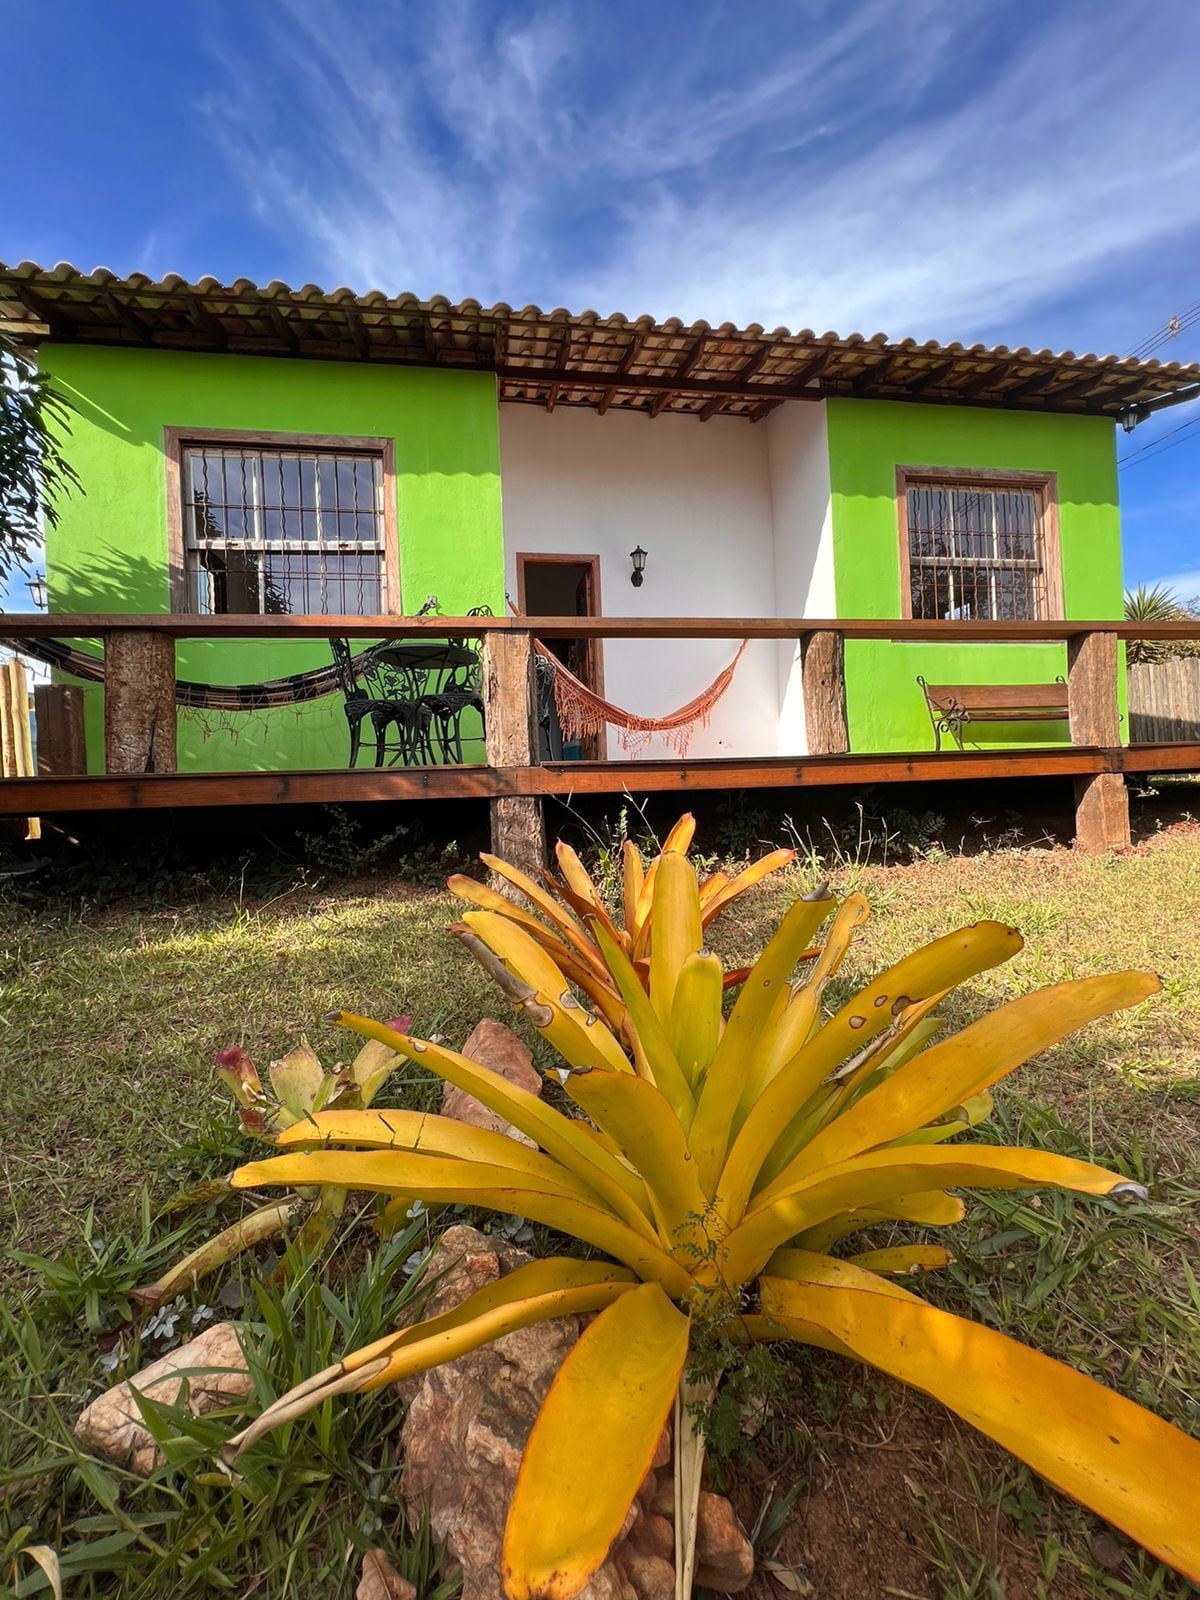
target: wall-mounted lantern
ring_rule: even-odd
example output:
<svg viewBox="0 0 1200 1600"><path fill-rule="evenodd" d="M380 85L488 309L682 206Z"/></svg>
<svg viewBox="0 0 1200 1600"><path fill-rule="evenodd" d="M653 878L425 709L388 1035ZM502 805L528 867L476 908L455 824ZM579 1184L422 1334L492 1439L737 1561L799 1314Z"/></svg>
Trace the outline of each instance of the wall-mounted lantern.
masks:
<svg viewBox="0 0 1200 1600"><path fill-rule="evenodd" d="M635 587L641 587L644 580L644 572L647 556L647 552L639 544L630 554L633 567L631 575L631 584Z"/></svg>
<svg viewBox="0 0 1200 1600"><path fill-rule="evenodd" d="M47 592L45 579L43 575L39 573L25 583L30 593L34 606L39 610L46 610L47 600Z"/></svg>

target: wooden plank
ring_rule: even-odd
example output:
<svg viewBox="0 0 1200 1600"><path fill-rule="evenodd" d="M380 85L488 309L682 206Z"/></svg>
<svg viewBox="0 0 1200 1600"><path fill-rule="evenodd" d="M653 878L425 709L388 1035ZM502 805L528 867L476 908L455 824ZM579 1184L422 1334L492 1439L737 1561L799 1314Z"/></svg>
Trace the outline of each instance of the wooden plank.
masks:
<svg viewBox="0 0 1200 1600"><path fill-rule="evenodd" d="M810 754L820 756L841 754L849 750L844 667L844 639L839 631L806 632L801 638L801 666L806 726L806 740Z"/></svg>
<svg viewBox="0 0 1200 1600"><path fill-rule="evenodd" d="M1117 694L1118 640L1111 633L1089 633L1068 643L1068 694L1070 731L1073 744L1115 747L1120 744L1120 719ZM1127 849L1131 842L1128 793L1123 776L1111 771L1075 780L1076 844L1082 850L1092 852Z"/></svg>
<svg viewBox="0 0 1200 1600"><path fill-rule="evenodd" d="M533 657L529 633L495 633L485 636L483 651L483 696L485 708L485 750L490 767L531 769L536 761L532 709ZM528 873L538 874L546 864L546 839L543 802L538 794L517 797L497 797L490 802L492 852ZM509 888L504 880L497 880L496 887L507 894Z"/></svg>
<svg viewBox="0 0 1200 1600"><path fill-rule="evenodd" d="M51 776L0 782L0 815L26 814L32 801L43 814L102 811L157 810L288 804L335 804L483 798L521 791L510 774L494 772L485 767L433 767L429 768L336 770L281 773L153 773L130 775Z"/></svg>
<svg viewBox="0 0 1200 1600"><path fill-rule="evenodd" d="M888 783L962 781L1039 776L1074 776L1104 772L1112 765L1108 752L1064 748L1056 749L1025 749L998 754L990 752L930 752L695 761L657 760L546 763L537 771L544 794L627 793L724 789L801 788Z"/></svg>
<svg viewBox="0 0 1200 1600"><path fill-rule="evenodd" d="M1200 641L1200 619L1152 624L1128 623L1112 619L1058 621L958 622L918 619L775 617L428 617L301 615L94 614L34 614L6 614L0 622L0 639L89 639L115 628L152 632L176 639L248 639L462 637L531 631L542 637L794 639L807 632L833 630L848 638L918 642L1063 642L1091 632L1126 640Z"/></svg>
<svg viewBox="0 0 1200 1600"><path fill-rule="evenodd" d="M175 698L175 640L165 635L116 628L105 635L104 735L106 772L119 773L175 772L177 765L177 718Z"/></svg>
<svg viewBox="0 0 1200 1600"><path fill-rule="evenodd" d="M1062 718L1067 716L1067 687L1064 683L1007 685L999 684L944 685L929 684L926 689L927 696L938 709L947 709L951 704L964 707L976 715L982 712L1001 710L1056 710Z"/></svg>
<svg viewBox="0 0 1200 1600"><path fill-rule="evenodd" d="M270 773L156 773L132 775L46 776L0 781L0 815L65 814L101 811L183 809L265 805L391 802L410 800L500 799L521 800L556 795L762 788L812 788L845 785L1084 776L1128 772L1200 771L1200 742L1110 749L1023 749L1006 752L926 752L793 758L563 762L537 767L499 769L483 766L449 766Z"/></svg>
<svg viewBox="0 0 1200 1600"><path fill-rule="evenodd" d="M34 695L37 726L37 771L43 775L84 774L87 768L84 719L84 693L80 687L63 684L43 684L35 687Z"/></svg>

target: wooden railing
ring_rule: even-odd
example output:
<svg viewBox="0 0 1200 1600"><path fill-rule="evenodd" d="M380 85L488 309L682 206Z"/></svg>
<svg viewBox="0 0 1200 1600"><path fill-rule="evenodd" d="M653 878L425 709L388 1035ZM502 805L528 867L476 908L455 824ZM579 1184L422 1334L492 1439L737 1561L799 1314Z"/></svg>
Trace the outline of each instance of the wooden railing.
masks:
<svg viewBox="0 0 1200 1600"><path fill-rule="evenodd" d="M1070 741L1075 753L1090 752L1089 760L1042 762L1041 770L1075 774L1078 839L1086 846L1108 848L1128 843L1128 816L1118 703L1119 643L1134 638L1163 641L1200 639L1199 622L1136 623L1112 620L1056 622L942 622L888 619L743 618L235 616L74 614L0 616L0 637L16 641L40 638L101 641L105 667L105 771L108 776L171 773L176 770L175 651L179 640L284 640L444 638L483 638L486 770L495 782L459 790L490 795L496 848L527 860L541 853L542 797L553 786L535 780L539 757L532 714L532 642L533 638L798 640L811 756L841 758L849 752L843 666L846 640L885 640L916 643L1064 643L1066 647ZM1011 755L979 760L953 753L867 757L857 764L832 762L824 780L870 781L865 764L903 766L896 776L1004 775L1007 760L1014 771L1040 769ZM800 773L807 758L774 758L780 771ZM683 788L697 763L676 763ZM743 786L730 761L728 787Z"/></svg>

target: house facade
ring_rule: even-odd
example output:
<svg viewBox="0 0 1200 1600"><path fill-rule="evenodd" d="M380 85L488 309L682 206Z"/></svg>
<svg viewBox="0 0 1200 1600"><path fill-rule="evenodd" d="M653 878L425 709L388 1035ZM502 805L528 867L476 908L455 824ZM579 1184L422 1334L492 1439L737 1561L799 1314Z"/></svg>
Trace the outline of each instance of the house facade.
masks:
<svg viewBox="0 0 1200 1600"><path fill-rule="evenodd" d="M531 614L641 616L1066 620L1120 616L1123 584L1114 434L1119 415L1194 378L1187 369L1087 357L655 323L315 291L150 281L27 267L0 270L2 321L39 341L39 360L74 409L66 449L83 491L64 500L46 549L50 608L61 613L262 612L353 615L414 614L432 595L447 616L514 603ZM853 751L927 750L934 735L918 677L941 683L1048 683L1066 670L1063 645L847 641L846 709ZM346 719L335 698L218 718L180 713L179 766L191 770L337 767L346 763ZM796 646L756 639L689 753L697 758L805 754L807 743ZM634 639L589 646L573 663L611 702L642 715L666 714L701 691L730 660L730 640ZM328 663L316 643L217 640L179 644L178 677L209 683L256 683ZM1064 724L982 724L970 738L992 745L1066 740ZM100 689L89 691L89 747L100 750ZM634 585L633 550L645 552L643 582Z"/></svg>

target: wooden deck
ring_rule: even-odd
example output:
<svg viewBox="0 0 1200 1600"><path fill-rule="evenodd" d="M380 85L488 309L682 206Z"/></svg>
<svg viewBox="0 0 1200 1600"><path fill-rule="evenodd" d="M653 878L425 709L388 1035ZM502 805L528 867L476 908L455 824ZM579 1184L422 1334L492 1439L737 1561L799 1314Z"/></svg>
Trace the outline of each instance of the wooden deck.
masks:
<svg viewBox="0 0 1200 1600"><path fill-rule="evenodd" d="M467 799L489 801L494 850L533 868L544 856L543 802L546 797L705 790L782 789L1058 777L1074 783L1077 842L1085 849L1121 848L1130 842L1126 773L1200 772L1200 743L1123 745L1118 690L1122 640L1200 640L1196 621L1144 624L1115 620L1027 622L933 622L902 619L294 616L93 615L9 616L0 619L0 638L16 645L39 638L100 641L104 649L104 774L76 776L65 762L37 777L0 781L0 815L25 816L210 807ZM373 770L177 772L175 641L186 639L403 639L423 636L481 638L486 765ZM535 639L586 637L618 639L662 638L791 639L798 643L810 755L704 760L668 759L539 763L530 703ZM843 656L846 639L1002 643L1053 641L1065 645L1070 742L1055 746L998 750L861 754L850 751Z"/></svg>
<svg viewBox="0 0 1200 1600"><path fill-rule="evenodd" d="M9 779L0 784L0 815L13 816L291 804L337 804L426 800L485 799L750 789L780 789L1059 777L1085 779L1102 774L1200 772L1200 744L1159 744L1130 747L1020 749L1001 754L985 752L908 753L741 759L562 762L518 769L477 766L275 772L103 774Z"/></svg>

